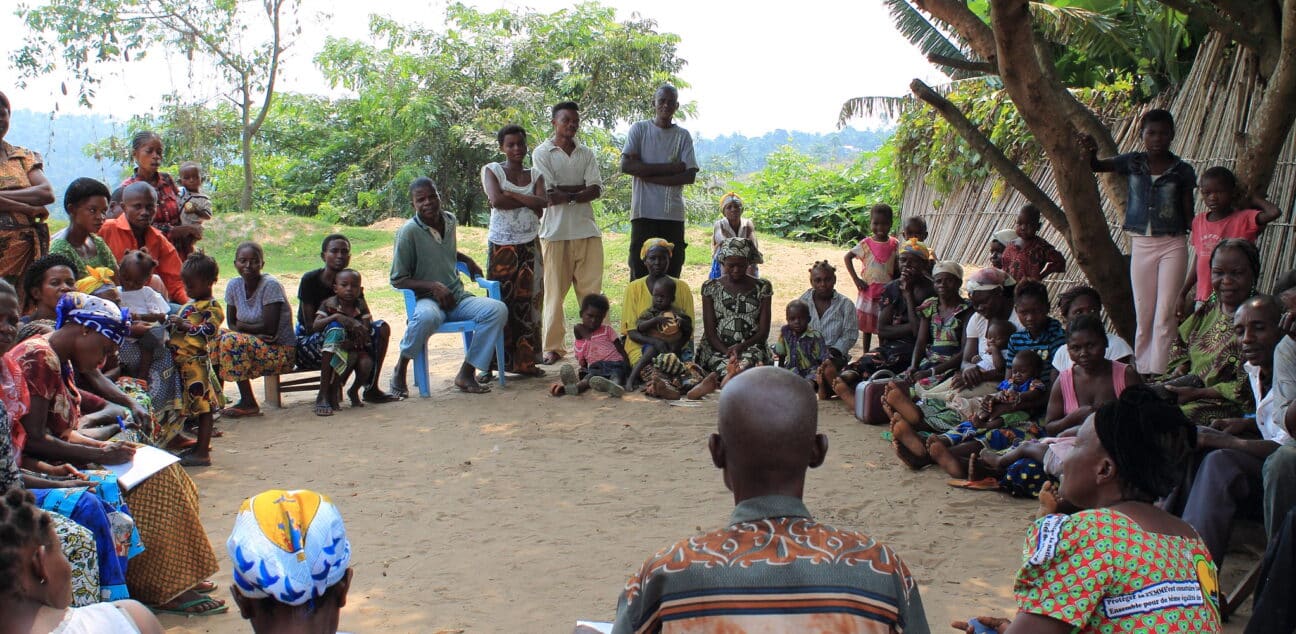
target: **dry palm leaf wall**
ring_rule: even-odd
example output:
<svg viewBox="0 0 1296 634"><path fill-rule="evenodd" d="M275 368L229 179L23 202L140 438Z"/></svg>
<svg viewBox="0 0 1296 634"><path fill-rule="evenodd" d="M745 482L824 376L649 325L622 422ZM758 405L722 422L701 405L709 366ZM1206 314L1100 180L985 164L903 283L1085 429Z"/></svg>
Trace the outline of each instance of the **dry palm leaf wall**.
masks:
<svg viewBox="0 0 1296 634"><path fill-rule="evenodd" d="M1238 133L1245 132L1261 95L1255 79L1254 60L1213 33L1201 46L1189 76L1177 94L1163 96L1145 107L1108 123L1122 152L1141 149L1136 121L1146 109L1164 107L1167 102L1176 119L1177 135L1172 149L1195 167L1198 174L1213 165L1234 168ZM995 178L970 183L945 194L926 184L923 172L908 173L902 208L903 216L922 215L929 223L929 242L940 258L981 266L987 263L989 238L994 231L1014 227L1017 211L1028 201ZM1259 241L1262 252L1262 289L1267 289L1280 273L1296 267L1296 251L1293 247L1293 200L1296 187L1296 144L1289 135L1280 156L1267 196L1285 213L1265 230ZM1053 277L1048 284L1053 293L1087 280L1071 259L1069 245L1047 222L1040 234L1069 257L1066 277ZM1123 212L1105 201L1104 212L1114 239L1128 254L1128 240L1121 228ZM1031 174L1042 190L1057 199L1051 168L1046 164ZM1204 210L1198 197L1198 212Z"/></svg>

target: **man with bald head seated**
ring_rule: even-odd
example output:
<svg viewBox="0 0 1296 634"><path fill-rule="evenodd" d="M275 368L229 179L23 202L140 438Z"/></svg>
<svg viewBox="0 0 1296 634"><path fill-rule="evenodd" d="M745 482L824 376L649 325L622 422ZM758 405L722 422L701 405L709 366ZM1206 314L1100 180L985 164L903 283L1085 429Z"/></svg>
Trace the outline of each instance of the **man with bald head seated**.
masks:
<svg viewBox="0 0 1296 634"><path fill-rule="evenodd" d="M618 604L613 633L757 631L774 632L929 633L918 587L906 566L891 549L862 534L833 528L815 521L802 501L807 469L822 465L827 451L827 438L817 432L817 397L810 384L793 373L773 367L756 367L735 376L721 393L718 432L709 438L709 451L736 503L728 527L679 541L651 556L627 583Z"/></svg>

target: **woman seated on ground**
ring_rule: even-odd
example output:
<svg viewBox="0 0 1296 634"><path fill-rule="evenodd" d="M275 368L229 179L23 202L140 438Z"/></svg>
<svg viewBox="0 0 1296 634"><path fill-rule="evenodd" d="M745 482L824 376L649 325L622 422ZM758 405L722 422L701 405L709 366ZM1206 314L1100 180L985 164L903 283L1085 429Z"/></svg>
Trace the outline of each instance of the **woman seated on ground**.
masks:
<svg viewBox="0 0 1296 634"><path fill-rule="evenodd" d="M239 275L228 282L225 293L225 309L229 329L222 331L219 337L217 358L213 360L220 378L224 381L237 383L240 400L222 411L222 415L233 418L260 415L260 409L251 385L251 379L291 372L296 362L296 339L292 322L292 314L283 286L271 275L261 273L265 262L262 247L254 242L244 242L236 248L234 265Z"/></svg>
<svg viewBox="0 0 1296 634"><path fill-rule="evenodd" d="M1091 633L1113 631L1154 631L1157 623L1173 624L1173 632L1220 632L1217 570L1203 542L1189 525L1154 505L1180 481L1195 446L1196 431L1180 412L1145 387L1130 387L1118 399L1101 407L1080 426L1073 450L1062 465L1064 474L1058 499L1041 495L1041 508L1046 514L1026 534L1023 564L1016 577L1013 590L1019 613L1011 620L977 616L980 625L989 631L1012 634ZM953 625L970 633L977 631L967 622Z"/></svg>
<svg viewBox="0 0 1296 634"><path fill-rule="evenodd" d="M851 352L859 338L858 322L852 300L836 290L836 269L826 260L815 262L809 270L810 288L801 295L800 300L810 308L809 328L821 333L829 348L829 360L836 371L842 369L849 360ZM831 378L826 384L830 391L832 382Z"/></svg>
<svg viewBox="0 0 1296 634"><path fill-rule="evenodd" d="M716 252L716 257L721 261L724 273L722 277L705 282L701 290L703 305L703 333L696 360L705 372L716 374L703 382L713 388L746 369L760 365L771 365L772 357L767 342L770 328L773 287L768 280L750 276L748 266L764 262L752 241L745 238L732 238L725 241ZM702 394L695 392L690 395L695 398Z"/></svg>
<svg viewBox="0 0 1296 634"><path fill-rule="evenodd" d="M1014 311L1023 327L1011 336L996 367L1012 368L1012 376L997 386L998 393L983 397L955 394L951 397L914 390L922 399L917 407L897 394L901 389L892 389L883 396L892 416L893 445L900 460L912 468L921 468L930 459L936 459L952 476L966 477L967 460L976 447L963 441L978 440L998 451L1006 451L1025 439L1039 435L1038 417L1047 403L1049 374L1048 361L1065 342L1062 326L1048 315L1050 305L1046 288L1039 282L1026 282L1016 286ZM945 433L960 432L960 450L951 456L938 447L928 455L934 445L930 442L923 444L922 437L929 432ZM970 435L965 421L978 422L977 413L981 414L980 420L994 422L998 415L985 410L998 408L1013 414L1004 417L1003 426L976 425L978 433ZM1023 377L1017 369L1016 359L1028 351L1042 363ZM989 429L996 429L994 434L980 433ZM1007 431L996 431L1000 427L1007 427ZM1016 393L1022 393L1020 398L1012 397ZM1013 405L1003 409L998 405Z"/></svg>
<svg viewBox="0 0 1296 634"><path fill-rule="evenodd" d="M68 217L68 226L62 234L53 238L50 244L50 253L63 255L73 262L73 271L76 278L85 275L87 266L104 267L116 272L118 261L108 246L97 233L104 224L110 194L106 185L92 178L78 178L69 185L63 198L63 204Z"/></svg>
<svg viewBox="0 0 1296 634"><path fill-rule="evenodd" d="M52 322L55 318L56 307L62 295L73 290L77 278L74 262L65 256L56 254L50 254L37 259L31 264L23 275L21 291L22 295L22 315L21 322L42 321Z"/></svg>
<svg viewBox="0 0 1296 634"><path fill-rule="evenodd" d="M973 312L971 303L961 297L963 271L961 266L951 261L944 261L936 264L933 270L933 280L937 296L925 300L916 310L920 321L917 340L911 364L905 374L909 381L926 385L936 385L946 380L961 367L963 344L967 319Z"/></svg>
<svg viewBox="0 0 1296 634"><path fill-rule="evenodd" d="M877 371L886 370L899 374L910 366L920 323L917 308L937 293L931 278L932 260L930 248L914 238L901 245L898 257L900 277L886 285L879 300L880 308L878 323L879 346L872 350L865 350L861 358L847 365L839 377L852 394L847 400L847 408L854 412L853 393L854 387Z"/></svg>
<svg viewBox="0 0 1296 634"><path fill-rule="evenodd" d="M648 274L627 284L621 308L620 334L625 337L624 346L631 368L636 367L643 356L641 344L629 338L629 333L637 329L639 316L652 307L652 291L659 280L670 277L667 273L675 245L661 238L654 237L646 240L641 248L641 256ZM672 278L675 283L675 296L673 305L678 307L693 323L697 323L694 302L690 286L682 279ZM695 351L694 344L690 340L680 356L681 363L692 362ZM638 381L651 381L651 374L638 377L626 377L626 384L632 384Z"/></svg>
<svg viewBox="0 0 1296 634"><path fill-rule="evenodd" d="M1071 366L1060 372L1051 389L1044 427L1044 438L1027 441L1004 453L987 448L974 457L969 469L969 479L974 481L991 476L998 479L998 486L1017 496L1036 496L1047 479L1060 477L1062 462L1073 446L1076 429L1094 412L1105 404L1117 400L1127 387L1143 383L1134 366L1107 358L1108 336L1102 322L1095 313L1076 315L1068 329L1067 349L1073 362Z"/></svg>
<svg viewBox="0 0 1296 634"><path fill-rule="evenodd" d="M894 420L896 412L903 411L905 419L919 422L920 430L943 432L970 418L976 410L977 398L993 393L996 387L1006 376L1007 364L989 362L995 358L989 336L991 322L1004 322L1006 328L1019 327L1021 322L1013 308L1014 281L999 269L985 268L970 276L966 286L975 313L970 316L964 334L962 368L946 381L929 388L915 386L912 394L907 382L892 382L884 389L883 408ZM854 389L843 381L838 381L834 389L854 412ZM915 401L915 396L922 399L922 408ZM1000 350L1006 349L1006 339Z"/></svg>
<svg viewBox="0 0 1296 634"><path fill-rule="evenodd" d="M0 497L0 610L11 632L77 632L161 634L164 630L153 614L137 601L123 600L73 607L75 569L63 553L54 517L36 507L30 494L14 488Z"/></svg>
<svg viewBox="0 0 1296 634"><path fill-rule="evenodd" d="M29 398L20 368L11 360L0 356L0 495L11 489L31 489L38 505L50 511L66 555L73 565L73 604L78 606L101 601L105 598L119 599L128 597L125 581L126 560L137 553L130 551L132 530L125 533L120 552L112 528L110 514L129 511L112 507L95 495L120 495L113 476L91 493L83 474L65 465L55 467L39 461L23 459L21 452L27 435L19 421L29 407ZM0 280L0 355L8 351L16 341L18 318L18 295L7 282ZM19 472L20 465L30 473Z"/></svg>
<svg viewBox="0 0 1296 634"><path fill-rule="evenodd" d="M1102 303L1100 294L1092 287L1081 285L1073 287L1059 295L1057 301L1063 324L1068 324L1081 315L1091 314L1101 318ZM1113 361L1118 361L1127 365L1133 365L1133 351L1129 344L1117 334L1107 333L1106 358ZM1055 353L1052 364L1054 370L1059 373L1071 367L1072 363L1068 346L1064 346Z"/></svg>
<svg viewBox="0 0 1296 634"><path fill-rule="evenodd" d="M1260 275L1260 256L1257 247L1251 242L1239 239L1225 239L1218 244L1211 255L1211 282L1214 293L1210 300L1180 325L1179 338L1171 352L1168 374L1160 378L1160 384L1176 397L1185 415L1195 424L1209 426L1214 420L1241 417L1245 413L1254 411L1254 404L1243 362L1240 345L1234 331L1233 318L1238 307L1255 294Z"/></svg>
<svg viewBox="0 0 1296 634"><path fill-rule="evenodd" d="M52 328L56 318L57 306L65 294L74 290L76 282L72 275L72 262L65 256L50 254L35 261L24 276L25 316L21 319L26 323L35 323ZM77 382L104 399L125 409L120 413L131 418L141 425L151 425L155 418L147 407L125 393L106 377L99 366L77 376ZM90 397L94 404L88 411L98 411L104 408L103 400Z"/></svg>
<svg viewBox="0 0 1296 634"><path fill-rule="evenodd" d="M77 431L82 417L82 394L68 378L75 371L84 374L96 373L106 357L114 353L127 332L121 309L105 300L78 293L67 293L58 303L55 332L21 341L5 356L20 366L31 403L21 423L27 438L24 453L34 459L65 462L76 467L130 462L135 450L133 446L93 439ZM226 611L225 602L203 595L216 587L205 579L218 571L217 563L199 517L197 489L179 465L171 464L124 493L146 550L130 562L126 582L132 596L160 611L200 615Z"/></svg>

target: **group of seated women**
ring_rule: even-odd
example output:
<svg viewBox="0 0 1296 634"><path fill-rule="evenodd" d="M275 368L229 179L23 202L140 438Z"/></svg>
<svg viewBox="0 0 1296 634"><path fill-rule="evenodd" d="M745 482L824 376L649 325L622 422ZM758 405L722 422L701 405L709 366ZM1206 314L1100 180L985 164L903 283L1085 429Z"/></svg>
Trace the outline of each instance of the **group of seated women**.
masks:
<svg viewBox="0 0 1296 634"><path fill-rule="evenodd" d="M1263 518L1271 538L1277 538L1296 500L1296 406L1296 294L1293 275L1284 276L1271 296L1258 293L1261 257L1253 242L1224 239L1210 255L1212 297L1181 322L1168 373L1156 377L1138 372L1127 343L1104 329L1099 293L1086 286L1072 288L1059 297L1056 321L1046 288L1037 282L1017 282L993 266L978 270L963 285L960 267L918 259L900 264L930 283L905 285L933 295L930 299L907 292L905 302L928 308L909 312L912 356L870 353L849 364L835 380L835 392L855 412L856 387L872 370L891 369L900 376L880 390L880 408L889 415L892 444L899 460L915 470L935 464L960 486L1034 496L1047 489L1052 496L1067 459L1076 452L1078 430L1102 407L1115 401L1130 387L1144 383L1195 427L1194 456L1184 476L1160 496L1158 505L1183 517L1200 535L1215 564L1222 562L1229 548L1230 528L1236 517Z"/></svg>

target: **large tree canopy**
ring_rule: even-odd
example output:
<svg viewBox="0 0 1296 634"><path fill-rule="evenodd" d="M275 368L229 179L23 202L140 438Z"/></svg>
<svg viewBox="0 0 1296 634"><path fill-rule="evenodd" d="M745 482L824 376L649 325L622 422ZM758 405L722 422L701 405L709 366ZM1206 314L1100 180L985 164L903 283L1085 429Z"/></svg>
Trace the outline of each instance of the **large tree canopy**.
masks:
<svg viewBox="0 0 1296 634"><path fill-rule="evenodd" d="M184 52L191 60L197 54L212 60L226 84L228 95L240 114L240 152L243 163L243 186L240 198L241 209L251 209L254 178L254 142L273 103L281 58L291 39L302 31L295 22L298 0L266 0L252 3L227 0L212 2L187 2L175 0L53 0L39 7L20 7L18 13L28 28L23 46L12 57L21 74L28 77L50 72L58 59L76 76L81 103L91 105L102 63L142 58L151 50L162 48ZM263 23L270 35L264 40L247 45L249 23Z"/></svg>
<svg viewBox="0 0 1296 634"><path fill-rule="evenodd" d="M1076 88L1124 84L1130 101L1144 100L1182 80L1191 54L1206 27L1223 35L1256 59L1256 80L1263 88L1261 105L1242 136L1235 172L1253 193L1266 190L1296 113L1289 105L1296 94L1296 0L1084 0L1047 2L1023 0L886 0L902 32L953 78L990 77L1012 101L1011 116L1019 118L1051 166L1058 200L1051 200L1010 157L1013 151L995 144L996 120L977 120L937 91L916 81L912 88L986 163L1043 210L1047 219L1067 240L1078 265L1103 296L1117 330L1127 338L1133 335L1132 299L1125 261L1107 230L1100 190L1119 207L1125 203L1124 183L1111 175L1096 181L1075 141L1079 135L1093 135L1103 155L1117 152L1111 132L1096 113L1078 97ZM843 105L843 120L860 113L897 107L897 100L860 98Z"/></svg>

